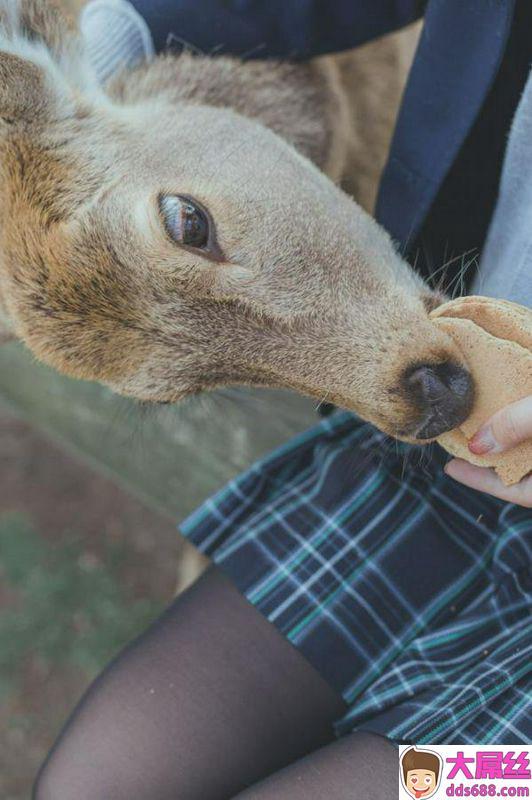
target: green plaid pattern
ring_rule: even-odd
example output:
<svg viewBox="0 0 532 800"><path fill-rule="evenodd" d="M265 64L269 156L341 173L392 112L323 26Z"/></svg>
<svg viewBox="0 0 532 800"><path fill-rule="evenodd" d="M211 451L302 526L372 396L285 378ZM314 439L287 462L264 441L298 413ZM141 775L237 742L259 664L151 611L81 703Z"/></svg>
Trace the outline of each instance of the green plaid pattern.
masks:
<svg viewBox="0 0 532 800"><path fill-rule="evenodd" d="M359 728L379 732L398 742L433 743L511 744L532 742L532 582L531 578L532 512L467 489L444 475L442 468L447 456L438 448L427 450L398 444L350 414L339 412L260 462L211 499L184 523L181 530L231 577L242 592L317 669L346 700L349 712L336 724L339 735Z"/></svg>

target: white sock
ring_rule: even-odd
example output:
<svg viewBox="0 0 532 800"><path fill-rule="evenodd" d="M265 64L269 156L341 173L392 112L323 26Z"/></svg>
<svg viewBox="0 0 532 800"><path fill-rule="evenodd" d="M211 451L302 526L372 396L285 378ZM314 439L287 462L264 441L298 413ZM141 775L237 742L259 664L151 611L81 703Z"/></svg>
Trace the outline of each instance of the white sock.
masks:
<svg viewBox="0 0 532 800"><path fill-rule="evenodd" d="M151 60L155 54L151 34L144 19L127 0L92 0L83 9L80 19L80 25L88 56L100 82L105 83L110 77L121 69L135 66L142 62Z"/></svg>

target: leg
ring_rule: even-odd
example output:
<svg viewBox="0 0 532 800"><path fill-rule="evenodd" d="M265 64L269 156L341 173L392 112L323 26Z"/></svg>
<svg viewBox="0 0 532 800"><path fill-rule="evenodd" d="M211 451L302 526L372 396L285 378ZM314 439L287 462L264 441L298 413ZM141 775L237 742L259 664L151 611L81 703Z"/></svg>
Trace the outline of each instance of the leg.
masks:
<svg viewBox="0 0 532 800"><path fill-rule="evenodd" d="M398 765L398 751L388 740L371 734L355 733L323 748L240 794L235 800L329 800L396 800L399 790Z"/></svg>
<svg viewBox="0 0 532 800"><path fill-rule="evenodd" d="M89 690L65 728L38 777L34 796L35 800L165 800L222 800L332 739L331 721L343 711L343 703L304 658L249 604L220 572L212 569L172 605L159 621L121 654Z"/></svg>

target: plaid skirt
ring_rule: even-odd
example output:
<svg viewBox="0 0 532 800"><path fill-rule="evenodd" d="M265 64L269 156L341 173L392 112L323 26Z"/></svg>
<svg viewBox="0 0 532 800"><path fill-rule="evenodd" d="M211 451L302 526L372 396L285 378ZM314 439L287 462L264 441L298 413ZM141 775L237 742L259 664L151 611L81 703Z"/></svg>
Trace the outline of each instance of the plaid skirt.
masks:
<svg viewBox="0 0 532 800"><path fill-rule="evenodd" d="M181 526L185 535L231 577L243 594L305 657L344 698L349 709L337 723L338 735L359 729L377 732L398 742L472 744L532 743L532 511L472 491L451 480L441 470L447 457L439 448L421 449L396 443L349 413L338 412L255 465L202 506Z"/></svg>

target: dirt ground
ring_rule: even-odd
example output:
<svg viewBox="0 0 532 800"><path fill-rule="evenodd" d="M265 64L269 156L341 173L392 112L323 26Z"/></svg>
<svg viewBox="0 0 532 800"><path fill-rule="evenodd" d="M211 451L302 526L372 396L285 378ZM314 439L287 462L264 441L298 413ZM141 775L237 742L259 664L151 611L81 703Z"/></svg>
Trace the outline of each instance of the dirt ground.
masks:
<svg viewBox="0 0 532 800"><path fill-rule="evenodd" d="M25 424L0 411L0 797L4 800L27 800L33 776L68 713L92 677L122 645L150 622L173 596L181 546L174 525L146 510L136 501L49 442Z"/></svg>

